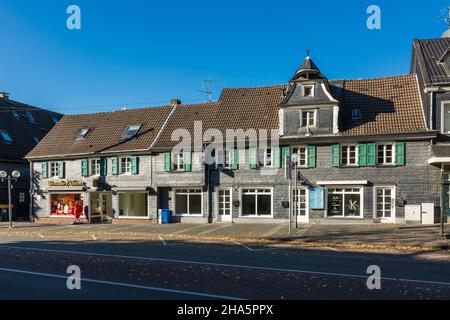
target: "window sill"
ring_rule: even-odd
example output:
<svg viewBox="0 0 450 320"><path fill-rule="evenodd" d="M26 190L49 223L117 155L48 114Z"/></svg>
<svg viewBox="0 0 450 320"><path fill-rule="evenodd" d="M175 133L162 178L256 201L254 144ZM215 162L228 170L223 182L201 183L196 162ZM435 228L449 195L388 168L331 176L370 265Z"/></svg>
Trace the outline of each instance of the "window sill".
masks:
<svg viewBox="0 0 450 320"><path fill-rule="evenodd" d="M120 216L113 218L116 219L138 219L143 220L148 219L151 217L149 216Z"/></svg>

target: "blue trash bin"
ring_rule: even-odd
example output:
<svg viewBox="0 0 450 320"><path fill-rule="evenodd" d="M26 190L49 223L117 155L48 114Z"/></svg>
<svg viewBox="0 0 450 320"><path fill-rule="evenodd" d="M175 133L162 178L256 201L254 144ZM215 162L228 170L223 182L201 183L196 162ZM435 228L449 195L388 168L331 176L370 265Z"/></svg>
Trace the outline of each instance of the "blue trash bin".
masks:
<svg viewBox="0 0 450 320"><path fill-rule="evenodd" d="M171 211L167 209L162 209L161 212L162 217L161 222L164 224L166 224L171 222Z"/></svg>

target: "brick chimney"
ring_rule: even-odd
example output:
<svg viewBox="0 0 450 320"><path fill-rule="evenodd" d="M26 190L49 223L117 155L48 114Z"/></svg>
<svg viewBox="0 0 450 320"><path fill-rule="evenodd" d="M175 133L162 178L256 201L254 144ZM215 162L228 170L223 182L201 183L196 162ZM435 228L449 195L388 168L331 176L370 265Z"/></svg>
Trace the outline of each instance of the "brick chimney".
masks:
<svg viewBox="0 0 450 320"><path fill-rule="evenodd" d="M181 100L177 99L172 99L171 101L171 105L174 106L180 105L182 104Z"/></svg>
<svg viewBox="0 0 450 320"><path fill-rule="evenodd" d="M9 93L4 92L0 92L0 99L9 100Z"/></svg>

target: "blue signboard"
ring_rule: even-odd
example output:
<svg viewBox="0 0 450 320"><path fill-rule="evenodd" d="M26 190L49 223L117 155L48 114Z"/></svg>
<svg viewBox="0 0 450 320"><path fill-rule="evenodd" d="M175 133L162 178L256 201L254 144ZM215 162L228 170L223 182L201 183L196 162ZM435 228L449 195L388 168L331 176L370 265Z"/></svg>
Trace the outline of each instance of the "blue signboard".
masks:
<svg viewBox="0 0 450 320"><path fill-rule="evenodd" d="M321 187L313 187L309 189L309 205L310 209L324 209L324 197L325 189Z"/></svg>

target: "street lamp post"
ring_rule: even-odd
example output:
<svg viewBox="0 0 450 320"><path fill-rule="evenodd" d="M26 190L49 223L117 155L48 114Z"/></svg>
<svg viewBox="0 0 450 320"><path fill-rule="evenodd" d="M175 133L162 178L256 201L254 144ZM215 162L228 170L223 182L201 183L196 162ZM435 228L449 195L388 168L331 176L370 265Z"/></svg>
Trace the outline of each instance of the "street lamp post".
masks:
<svg viewBox="0 0 450 320"><path fill-rule="evenodd" d="M297 218L298 210L298 203L299 199L298 192L298 176L297 169L298 165L299 157L298 153L292 153L291 158L291 163L294 167L294 190L293 195L294 193L293 200L294 216L295 228L299 227L298 226Z"/></svg>
<svg viewBox="0 0 450 320"><path fill-rule="evenodd" d="M9 228L13 228L12 221L12 195L11 193L12 189L12 185L11 181L13 178L16 182L20 176L20 172L15 170L10 175L5 171L0 171L0 178L2 182L6 179L8 183L8 195L9 223Z"/></svg>

